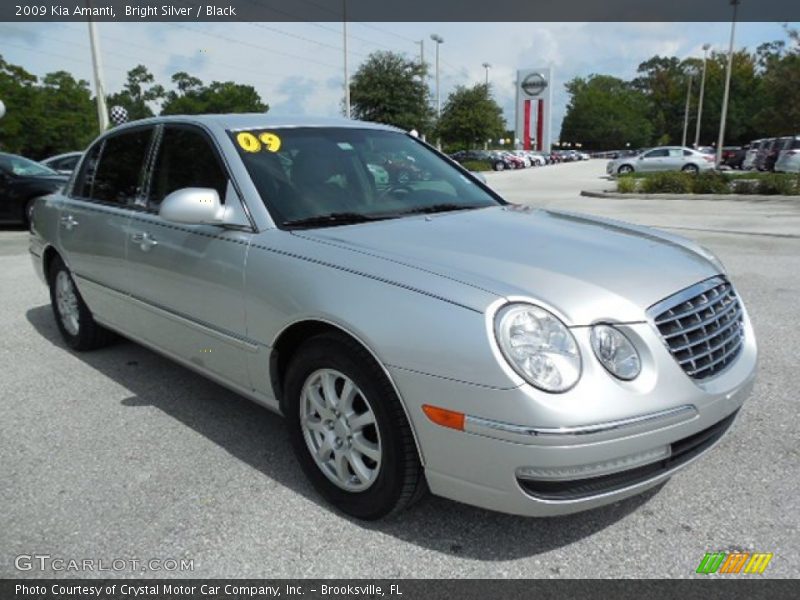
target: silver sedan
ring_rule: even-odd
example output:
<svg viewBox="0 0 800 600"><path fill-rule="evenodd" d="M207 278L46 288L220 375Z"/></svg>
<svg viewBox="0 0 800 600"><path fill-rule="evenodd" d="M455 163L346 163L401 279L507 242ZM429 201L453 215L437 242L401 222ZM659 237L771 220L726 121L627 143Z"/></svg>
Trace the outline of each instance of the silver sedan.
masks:
<svg viewBox="0 0 800 600"><path fill-rule="evenodd" d="M39 200L34 209L31 248L33 264L50 290L55 321L68 347L78 352L100 348L121 334L285 416L298 462L320 494L343 512L373 520L405 508L429 491L438 495L498 511L535 516L570 513L613 502L654 487L713 447L731 426L754 382L757 349L747 311L719 260L705 248L671 234L608 220L509 204L477 178L416 137L390 127L351 121L284 122L255 115L155 118L117 127L90 145L67 189Z"/></svg>
<svg viewBox="0 0 800 600"><path fill-rule="evenodd" d="M690 148L674 146L652 148L643 151L637 155L621 157L610 161L607 165L606 170L609 175L622 175L635 172L681 171L692 173L713 169L715 159L713 155L698 151Z"/></svg>

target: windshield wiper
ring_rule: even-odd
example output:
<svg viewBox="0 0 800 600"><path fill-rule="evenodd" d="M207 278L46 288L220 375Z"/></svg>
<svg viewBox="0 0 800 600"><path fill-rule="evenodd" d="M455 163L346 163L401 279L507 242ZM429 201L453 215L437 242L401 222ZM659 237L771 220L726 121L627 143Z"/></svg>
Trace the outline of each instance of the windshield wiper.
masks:
<svg viewBox="0 0 800 600"><path fill-rule="evenodd" d="M472 209L482 208L483 206L468 205L451 203L441 203L428 206L414 208L403 211L399 214L407 215L408 214L427 214L452 211Z"/></svg>
<svg viewBox="0 0 800 600"><path fill-rule="evenodd" d="M294 220L284 221L283 225L289 227L307 227L330 226L351 224L382 220L390 217L386 216L372 216L364 214L352 212L335 212L326 214L313 216Z"/></svg>

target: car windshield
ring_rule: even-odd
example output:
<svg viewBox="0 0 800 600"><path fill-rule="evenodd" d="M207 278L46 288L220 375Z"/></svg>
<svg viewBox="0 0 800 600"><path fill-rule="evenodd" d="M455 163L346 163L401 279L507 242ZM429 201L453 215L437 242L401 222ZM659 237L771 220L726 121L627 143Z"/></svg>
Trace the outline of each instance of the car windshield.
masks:
<svg viewBox="0 0 800 600"><path fill-rule="evenodd" d="M41 164L26 158L20 156L10 155L0 155L0 169L8 173L18 176L38 176L57 175L55 171Z"/></svg>
<svg viewBox="0 0 800 600"><path fill-rule="evenodd" d="M285 227L328 226L426 213L473 209L498 205L500 201L462 171L411 136L391 131L362 128L301 128L259 128L228 132L232 139L255 186L276 222Z"/></svg>

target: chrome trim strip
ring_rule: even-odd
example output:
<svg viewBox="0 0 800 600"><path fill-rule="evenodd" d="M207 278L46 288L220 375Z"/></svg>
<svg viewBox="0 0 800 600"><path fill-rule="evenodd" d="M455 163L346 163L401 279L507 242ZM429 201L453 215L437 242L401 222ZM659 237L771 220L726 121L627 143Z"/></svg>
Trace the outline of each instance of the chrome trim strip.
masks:
<svg viewBox="0 0 800 600"><path fill-rule="evenodd" d="M525 426L496 421L470 415L466 415L464 430L468 432L510 441L525 443L534 443L535 438L542 436L561 436L574 439L578 436L597 434L620 429L633 427L658 421L679 419L675 422L681 422L692 419L698 415L698 409L693 405L683 405L674 408L629 418L581 426L552 428Z"/></svg>

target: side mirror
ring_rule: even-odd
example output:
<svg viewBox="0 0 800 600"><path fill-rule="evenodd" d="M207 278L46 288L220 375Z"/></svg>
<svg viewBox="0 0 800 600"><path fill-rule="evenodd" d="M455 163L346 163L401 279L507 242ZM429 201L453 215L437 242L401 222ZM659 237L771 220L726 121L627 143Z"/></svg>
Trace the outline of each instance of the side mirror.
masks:
<svg viewBox="0 0 800 600"><path fill-rule="evenodd" d="M167 195L160 204L159 211L159 216L168 221L184 224L201 225L199 224L224 225L225 208L221 203L218 192L211 188L182 188Z"/></svg>

